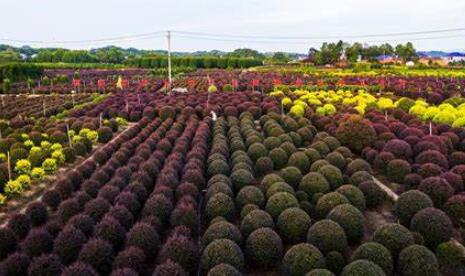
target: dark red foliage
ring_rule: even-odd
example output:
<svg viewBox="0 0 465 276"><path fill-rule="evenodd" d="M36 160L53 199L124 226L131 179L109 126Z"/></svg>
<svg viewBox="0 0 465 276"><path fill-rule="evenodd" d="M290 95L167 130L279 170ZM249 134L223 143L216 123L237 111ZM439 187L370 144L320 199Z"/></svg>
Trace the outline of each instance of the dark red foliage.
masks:
<svg viewBox="0 0 465 276"><path fill-rule="evenodd" d="M4 259L7 255L15 250L17 245L17 240L15 235L13 231L6 227L2 227L4 228L0 228L0 260Z"/></svg>
<svg viewBox="0 0 465 276"><path fill-rule="evenodd" d="M48 217L47 209L46 208L45 204L39 201L35 201L37 202L30 203L27 208L25 212L25 213L29 218L33 226L39 226L43 224L47 221Z"/></svg>
<svg viewBox="0 0 465 276"><path fill-rule="evenodd" d="M53 252L58 256L59 256L63 264L69 264L77 259L78 255L83 244L88 240L82 231L76 228L72 227L68 227L58 234L54 241Z"/></svg>
<svg viewBox="0 0 465 276"><path fill-rule="evenodd" d="M60 275L63 269L63 266L58 256L53 254L45 254L33 259L28 269L28 275L46 276L55 275Z"/></svg>
<svg viewBox="0 0 465 276"><path fill-rule="evenodd" d="M69 226L78 229L88 237L93 233L94 227L95 222L94 221L90 216L82 214L77 214L79 215L74 216L70 219L68 221L65 227L65 229Z"/></svg>
<svg viewBox="0 0 465 276"><path fill-rule="evenodd" d="M119 248L122 244L126 233L126 229L115 219L111 217L106 217L100 221L95 227L94 232L94 237L99 238L105 240L112 245L115 249Z"/></svg>
<svg viewBox="0 0 465 276"><path fill-rule="evenodd" d="M113 252L112 247L109 243L104 240L97 238L95 238L90 240L84 245L79 254L78 260L82 262L90 265L99 273L104 275L108 274L111 270L113 259Z"/></svg>
<svg viewBox="0 0 465 276"><path fill-rule="evenodd" d="M30 263L30 259L27 255L20 253L16 253L10 254L4 261L0 263L0 275L8 276L27 275L28 268Z"/></svg>
<svg viewBox="0 0 465 276"><path fill-rule="evenodd" d="M111 205L106 199L100 198L96 198L86 203L86 204L84 208L84 214L85 214L89 216L96 222L100 221L100 220L105 214L110 209Z"/></svg>
<svg viewBox="0 0 465 276"><path fill-rule="evenodd" d="M24 214L20 213L16 213L12 215L8 221L7 225L9 229L11 229L19 240L21 240L25 237L26 237L29 232L31 228L31 222L28 216Z"/></svg>
<svg viewBox="0 0 465 276"><path fill-rule="evenodd" d="M43 195L41 200L48 206L52 209L56 209L60 203L61 201L61 195L57 190L53 189L49 190L47 190Z"/></svg>
<svg viewBox="0 0 465 276"><path fill-rule="evenodd" d="M53 238L51 234L47 231L43 229L34 229L30 231L30 232L23 242L21 246L22 251L24 251L28 256L33 257L39 256L43 254L51 252L53 245Z"/></svg>
<svg viewBox="0 0 465 276"><path fill-rule="evenodd" d="M137 247L131 246L120 252L118 254L115 258L114 262L113 263L113 269L126 268L128 268L140 273L141 271L144 267L146 261L146 257L143 250Z"/></svg>

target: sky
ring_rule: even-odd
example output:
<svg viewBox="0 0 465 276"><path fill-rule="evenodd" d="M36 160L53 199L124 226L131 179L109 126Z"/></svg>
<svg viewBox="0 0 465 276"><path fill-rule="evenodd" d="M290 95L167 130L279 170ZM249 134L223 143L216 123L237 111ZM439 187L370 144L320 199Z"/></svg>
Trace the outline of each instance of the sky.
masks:
<svg viewBox="0 0 465 276"><path fill-rule="evenodd" d="M3 12L0 17L0 43L21 46L27 41L41 41L27 44L36 47L63 47L77 49L87 49L104 46L111 44L123 47L134 47L142 49L167 49L167 40L164 33L147 37L127 38L134 35L167 30L241 36L248 37L202 37L182 36L174 32L172 36L172 51L189 51L218 49L228 51L238 48L251 48L263 51L281 51L306 53L310 47L319 47L323 41L331 41L336 39L271 40L255 38L259 36L269 36L332 37L424 31L457 28L465 28L465 0L444 0L440 1L426 0L326 0L322 1L306 0L223 0L172 0L168 1L146 0L80 0L76 1L56 0L1 0L0 5ZM404 43L410 38L418 50L465 50L465 31L456 32L390 37L369 37L343 40L351 42L358 41L373 44L388 42L392 44ZM93 40L114 37L127 37L111 43L107 41L62 43L62 41L72 41ZM21 40L21 42L11 42L4 39Z"/></svg>

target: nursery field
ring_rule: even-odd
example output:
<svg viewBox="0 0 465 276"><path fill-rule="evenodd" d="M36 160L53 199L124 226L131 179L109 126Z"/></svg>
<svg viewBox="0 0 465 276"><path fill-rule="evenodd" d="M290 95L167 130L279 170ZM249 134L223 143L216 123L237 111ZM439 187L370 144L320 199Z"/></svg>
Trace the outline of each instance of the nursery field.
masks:
<svg viewBox="0 0 465 276"><path fill-rule="evenodd" d="M346 73L335 70L312 71L271 68L242 70L200 70L175 77L172 84L143 70L45 70L40 79L8 84L10 93L0 95L0 275L109 275L116 276L147 275L159 276L208 275L370 276L397 275L412 276L465 275L465 75L456 71L407 73L403 71Z"/></svg>

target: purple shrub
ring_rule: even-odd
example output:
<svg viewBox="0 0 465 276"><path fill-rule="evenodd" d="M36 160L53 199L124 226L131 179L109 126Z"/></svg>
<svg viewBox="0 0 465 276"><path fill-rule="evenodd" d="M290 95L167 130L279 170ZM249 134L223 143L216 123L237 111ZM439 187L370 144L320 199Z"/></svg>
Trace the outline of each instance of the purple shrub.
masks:
<svg viewBox="0 0 465 276"><path fill-rule="evenodd" d="M146 187L141 183L136 181L129 184L125 189L125 191L129 192L135 195L136 195L137 199L141 205L146 201L148 197L148 193Z"/></svg>
<svg viewBox="0 0 465 276"><path fill-rule="evenodd" d="M199 250L196 243L188 237L180 235L173 235L168 238L163 246L162 246L158 256L158 262L162 263L170 259L180 264L186 271L190 272L194 272L197 268Z"/></svg>
<svg viewBox="0 0 465 276"><path fill-rule="evenodd" d="M465 195L463 194L458 194L453 196L448 199L444 206L444 210L451 219L452 221L458 225L464 221L465 219Z"/></svg>
<svg viewBox="0 0 465 276"><path fill-rule="evenodd" d="M79 254L78 260L84 263L91 265L98 273L103 274L108 274L111 270L113 259L113 253L112 246L107 242L101 239L95 238L90 240L84 245Z"/></svg>
<svg viewBox="0 0 465 276"><path fill-rule="evenodd" d="M88 194L94 198L98 195L99 190L103 185L103 184L98 182L98 181L91 179L87 180L82 184L82 186L83 190Z"/></svg>
<svg viewBox="0 0 465 276"><path fill-rule="evenodd" d="M57 191L54 189L50 190L48 190L43 194L42 199L43 202L52 209L54 210L57 208L61 201L61 194Z"/></svg>
<svg viewBox="0 0 465 276"><path fill-rule="evenodd" d="M63 269L63 266L58 256L53 254L45 254L40 256L33 259L28 269L28 275L43 276L60 275Z"/></svg>
<svg viewBox="0 0 465 276"><path fill-rule="evenodd" d="M443 206L443 205L447 200L450 197L454 194L454 190L448 183L445 179L438 177L428 177L430 178L423 179L418 187L418 189L426 194L431 198L433 202L435 207L439 208Z"/></svg>
<svg viewBox="0 0 465 276"><path fill-rule="evenodd" d="M107 217L101 220L95 227L94 232L94 237L99 238L105 240L109 243L116 249L120 247L123 242L126 233L126 229L120 225L120 223L115 219L111 217Z"/></svg>
<svg viewBox="0 0 465 276"><path fill-rule="evenodd" d="M84 214L79 214L75 216L74 216L70 219L68 221L65 227L65 229L69 226L80 230L85 235L88 237L93 233L95 221L89 216Z"/></svg>
<svg viewBox="0 0 465 276"><path fill-rule="evenodd" d="M138 273L135 271L129 268L121 268L119 269L113 270L110 276L138 276Z"/></svg>
<svg viewBox="0 0 465 276"><path fill-rule="evenodd" d="M4 259L7 255L15 250L17 245L17 239L13 231L6 227L2 227L4 228L0 228L0 260Z"/></svg>
<svg viewBox="0 0 465 276"><path fill-rule="evenodd" d="M48 215L46 207L42 202L38 201L29 204L25 212L26 214L29 218L33 226L39 226L43 224L47 221L48 217Z"/></svg>
<svg viewBox="0 0 465 276"><path fill-rule="evenodd" d="M105 185L99 190L97 198L102 198L106 200L110 203L112 203L115 198L120 192L120 191L119 187L112 185Z"/></svg>
<svg viewBox="0 0 465 276"><path fill-rule="evenodd" d="M164 275L188 276L189 274L177 263L169 259L164 262L158 265L152 275L153 276L166 276Z"/></svg>
<svg viewBox="0 0 465 276"><path fill-rule="evenodd" d="M43 229L34 229L30 231L30 232L23 242L21 246L22 251L24 251L28 256L33 257L38 256L42 254L51 252L53 248L53 236L47 231Z"/></svg>
<svg viewBox="0 0 465 276"><path fill-rule="evenodd" d="M170 222L171 226L175 226L182 225L186 226L194 232L197 232L198 226L199 221L198 212L196 205L189 202L180 202L173 211L170 216Z"/></svg>
<svg viewBox="0 0 465 276"><path fill-rule="evenodd" d="M136 195L130 192L121 192L115 199L115 205L121 205L127 208L130 212L134 214L134 215L138 213L141 208L141 206Z"/></svg>
<svg viewBox="0 0 465 276"><path fill-rule="evenodd" d="M456 194L457 193L464 191L464 185L462 177L459 175L450 171L448 172L446 172L441 175L441 178L445 179L454 190Z"/></svg>
<svg viewBox="0 0 465 276"><path fill-rule="evenodd" d="M89 276L98 276L98 273L89 265L85 263L80 262L76 262L71 265L65 268L62 273L61 276L80 276L84 275Z"/></svg>
<svg viewBox="0 0 465 276"><path fill-rule="evenodd" d="M390 152L397 158L402 159L409 159L412 155L412 150L409 144L406 142L402 140L398 139L394 139L389 141L384 145L383 151Z"/></svg>
<svg viewBox="0 0 465 276"><path fill-rule="evenodd" d="M133 270L137 272L140 272L143 268L145 264L146 260L146 257L143 250L137 247L131 246L132 247L128 247L124 250L119 252L117 256L115 258L113 264L113 269L126 268L132 269Z"/></svg>
<svg viewBox="0 0 465 276"><path fill-rule="evenodd" d="M66 198L70 197L71 195L74 191L74 187L71 181L72 180L70 180L66 178L63 178L56 181L56 183L55 190L60 193L61 197L65 199Z"/></svg>
<svg viewBox="0 0 465 276"><path fill-rule="evenodd" d="M432 150L428 150L421 153L415 158L415 162L420 164L429 163L433 163L438 165L446 169L448 169L449 166L447 158L442 154L438 151Z"/></svg>
<svg viewBox="0 0 465 276"><path fill-rule="evenodd" d="M85 214L89 216L96 222L100 221L100 220L105 214L110 209L111 205L106 199L100 198L96 198L86 203L86 204L84 208L84 214Z"/></svg>
<svg viewBox="0 0 465 276"><path fill-rule="evenodd" d="M138 223L133 226L126 236L126 247L133 246L137 247L143 250L146 256L150 259L156 256L158 249L160 245L160 238L155 228L149 224L145 223Z"/></svg>
<svg viewBox="0 0 465 276"><path fill-rule="evenodd" d="M172 210L173 210L173 206L171 200L164 195L160 194L156 194L148 199L144 206L143 210L142 211L142 216L144 217L148 216L153 215L157 217L161 220L162 223L166 223Z"/></svg>
<svg viewBox="0 0 465 276"><path fill-rule="evenodd" d="M58 234L54 241L53 252L58 256L59 256L63 264L69 264L74 261L75 261L78 256L80 250L82 246L87 240L86 236L80 230L73 227L68 227Z"/></svg>
<svg viewBox="0 0 465 276"><path fill-rule="evenodd" d="M25 237L26 237L29 232L31 228L31 222L28 216L24 214L20 213L16 213L11 216L9 220L8 219L7 227L12 230L18 239L21 240Z"/></svg>
<svg viewBox="0 0 465 276"><path fill-rule="evenodd" d="M418 168L417 173L423 177L424 178L426 178L434 176L440 176L443 171L443 169L439 166L433 163L424 163Z"/></svg>
<svg viewBox="0 0 465 276"><path fill-rule="evenodd" d="M75 193L73 197L74 197L82 208L84 207L86 203L93 199L91 196L84 191L79 191Z"/></svg>
<svg viewBox="0 0 465 276"><path fill-rule="evenodd" d="M11 254L4 260L0 263L0 275L9 276L27 275L27 271L30 263L30 259L27 255L20 253L15 253Z"/></svg>
<svg viewBox="0 0 465 276"><path fill-rule="evenodd" d="M108 216L113 218L117 220L126 230L129 230L132 226L134 222L134 217L130 211L125 207L121 205L117 205L117 206L112 207L109 211L105 216L106 217Z"/></svg>

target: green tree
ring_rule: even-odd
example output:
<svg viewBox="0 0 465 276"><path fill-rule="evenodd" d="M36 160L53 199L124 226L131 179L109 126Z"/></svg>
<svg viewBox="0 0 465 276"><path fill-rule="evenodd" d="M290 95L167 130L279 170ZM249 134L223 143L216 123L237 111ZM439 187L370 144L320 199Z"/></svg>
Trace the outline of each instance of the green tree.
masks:
<svg viewBox="0 0 465 276"><path fill-rule="evenodd" d="M418 56L414 47L412 43L411 42L407 42L405 45L399 44L397 45L395 49L395 53L405 62L406 61L414 61L418 60Z"/></svg>

